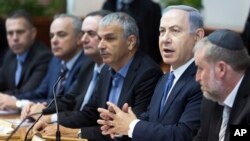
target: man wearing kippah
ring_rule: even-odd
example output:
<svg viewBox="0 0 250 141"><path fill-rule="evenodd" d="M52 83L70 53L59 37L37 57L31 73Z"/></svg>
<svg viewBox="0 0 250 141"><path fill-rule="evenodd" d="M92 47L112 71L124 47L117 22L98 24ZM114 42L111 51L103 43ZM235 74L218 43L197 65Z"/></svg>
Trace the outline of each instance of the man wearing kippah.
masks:
<svg viewBox="0 0 250 141"><path fill-rule="evenodd" d="M241 125L249 126L250 124L250 76L250 70L249 66L250 62L250 58L240 36L235 32L228 30L217 30L198 42L194 49L195 58L195 62L198 68L196 75L196 80L200 83L204 98L202 102L201 115L201 126L197 135L193 141L228 141L238 137L232 137L235 131L231 130L233 126L239 127ZM241 141L245 138L241 139Z"/></svg>

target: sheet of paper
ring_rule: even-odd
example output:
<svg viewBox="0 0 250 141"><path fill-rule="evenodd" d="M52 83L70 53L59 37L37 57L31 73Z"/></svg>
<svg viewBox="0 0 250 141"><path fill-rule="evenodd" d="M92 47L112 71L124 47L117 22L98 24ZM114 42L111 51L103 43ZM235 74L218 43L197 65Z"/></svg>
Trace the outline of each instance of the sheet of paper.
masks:
<svg viewBox="0 0 250 141"><path fill-rule="evenodd" d="M0 134L6 135L11 133L14 129L14 128L2 126L0 124Z"/></svg>

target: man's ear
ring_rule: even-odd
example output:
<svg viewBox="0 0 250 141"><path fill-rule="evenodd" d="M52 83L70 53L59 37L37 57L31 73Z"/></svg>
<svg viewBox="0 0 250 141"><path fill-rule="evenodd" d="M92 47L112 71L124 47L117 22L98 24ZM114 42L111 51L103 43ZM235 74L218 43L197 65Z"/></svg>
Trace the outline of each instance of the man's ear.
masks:
<svg viewBox="0 0 250 141"><path fill-rule="evenodd" d="M82 45L81 37L82 39L82 34L78 34L80 35L77 35L77 45Z"/></svg>
<svg viewBox="0 0 250 141"><path fill-rule="evenodd" d="M227 64L223 61L218 61L215 66L215 70L218 77L219 75L220 78L224 77L225 73L226 75L227 69Z"/></svg>
<svg viewBox="0 0 250 141"><path fill-rule="evenodd" d="M137 39L135 35L130 35L128 38L128 47L129 51L131 51L135 48L137 40Z"/></svg>
<svg viewBox="0 0 250 141"><path fill-rule="evenodd" d="M195 41L199 41L201 39L205 36L205 32L203 28L198 28L195 33Z"/></svg>
<svg viewBox="0 0 250 141"><path fill-rule="evenodd" d="M37 34L37 30L34 26L31 30L33 40L34 39L35 39Z"/></svg>

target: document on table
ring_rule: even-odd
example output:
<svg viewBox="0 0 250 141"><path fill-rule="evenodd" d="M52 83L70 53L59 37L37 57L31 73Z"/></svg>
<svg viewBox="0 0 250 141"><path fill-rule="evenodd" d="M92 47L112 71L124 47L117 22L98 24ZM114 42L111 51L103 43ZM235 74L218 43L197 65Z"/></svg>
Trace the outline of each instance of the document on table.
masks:
<svg viewBox="0 0 250 141"><path fill-rule="evenodd" d="M0 134L5 134L3 135L9 134L14 130L13 125L11 122L4 120L0 119Z"/></svg>

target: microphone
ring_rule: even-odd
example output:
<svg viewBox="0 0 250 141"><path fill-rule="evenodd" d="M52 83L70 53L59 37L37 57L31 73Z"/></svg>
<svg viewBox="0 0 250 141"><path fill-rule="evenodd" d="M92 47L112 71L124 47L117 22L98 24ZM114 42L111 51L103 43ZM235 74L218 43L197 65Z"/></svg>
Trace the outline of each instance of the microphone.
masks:
<svg viewBox="0 0 250 141"><path fill-rule="evenodd" d="M58 108L56 96L56 87L60 81L64 78L67 73L67 71L62 71L60 75L57 80L53 86L53 95L54 99L52 100L51 101L48 105L46 109L50 107L52 104L54 100L57 117L57 126L56 137L56 141L60 141L60 136L59 125ZM29 133L34 126L40 119L43 116L41 115L51 114L49 113L44 109L41 114L37 119L27 131L25 137L25 141L26 141Z"/></svg>
<svg viewBox="0 0 250 141"><path fill-rule="evenodd" d="M31 130L34 126L40 119L42 116L43 115L44 115L43 111L39 113L42 115L39 115L39 116L30 127L27 131L25 135L25 137L24 141L27 141L28 135ZM48 109L50 107L55 99L51 100L47 107ZM30 117L34 120L31 116L28 117ZM30 114L33 116L35 115Z"/></svg>
<svg viewBox="0 0 250 141"><path fill-rule="evenodd" d="M41 113L40 115L31 126L27 131L25 135L24 141L27 141L28 135L31 130L38 121L39 121L43 114Z"/></svg>
<svg viewBox="0 0 250 141"><path fill-rule="evenodd" d="M42 112L37 112L39 113L35 113L31 114L23 119L18 125L17 127L16 125L16 127L12 133L10 134L6 140L7 141L9 141L11 138L17 131L26 120L32 120L30 121L34 120L32 117L32 116L40 114L42 115Z"/></svg>
<svg viewBox="0 0 250 141"><path fill-rule="evenodd" d="M56 141L60 141L61 140L61 136L59 128L59 112L57 102L56 95L57 91L56 93L56 87L61 80L66 76L67 72L66 70L64 71L62 71L58 79L54 85L53 88L53 93L55 106L57 118L57 122L56 137Z"/></svg>

